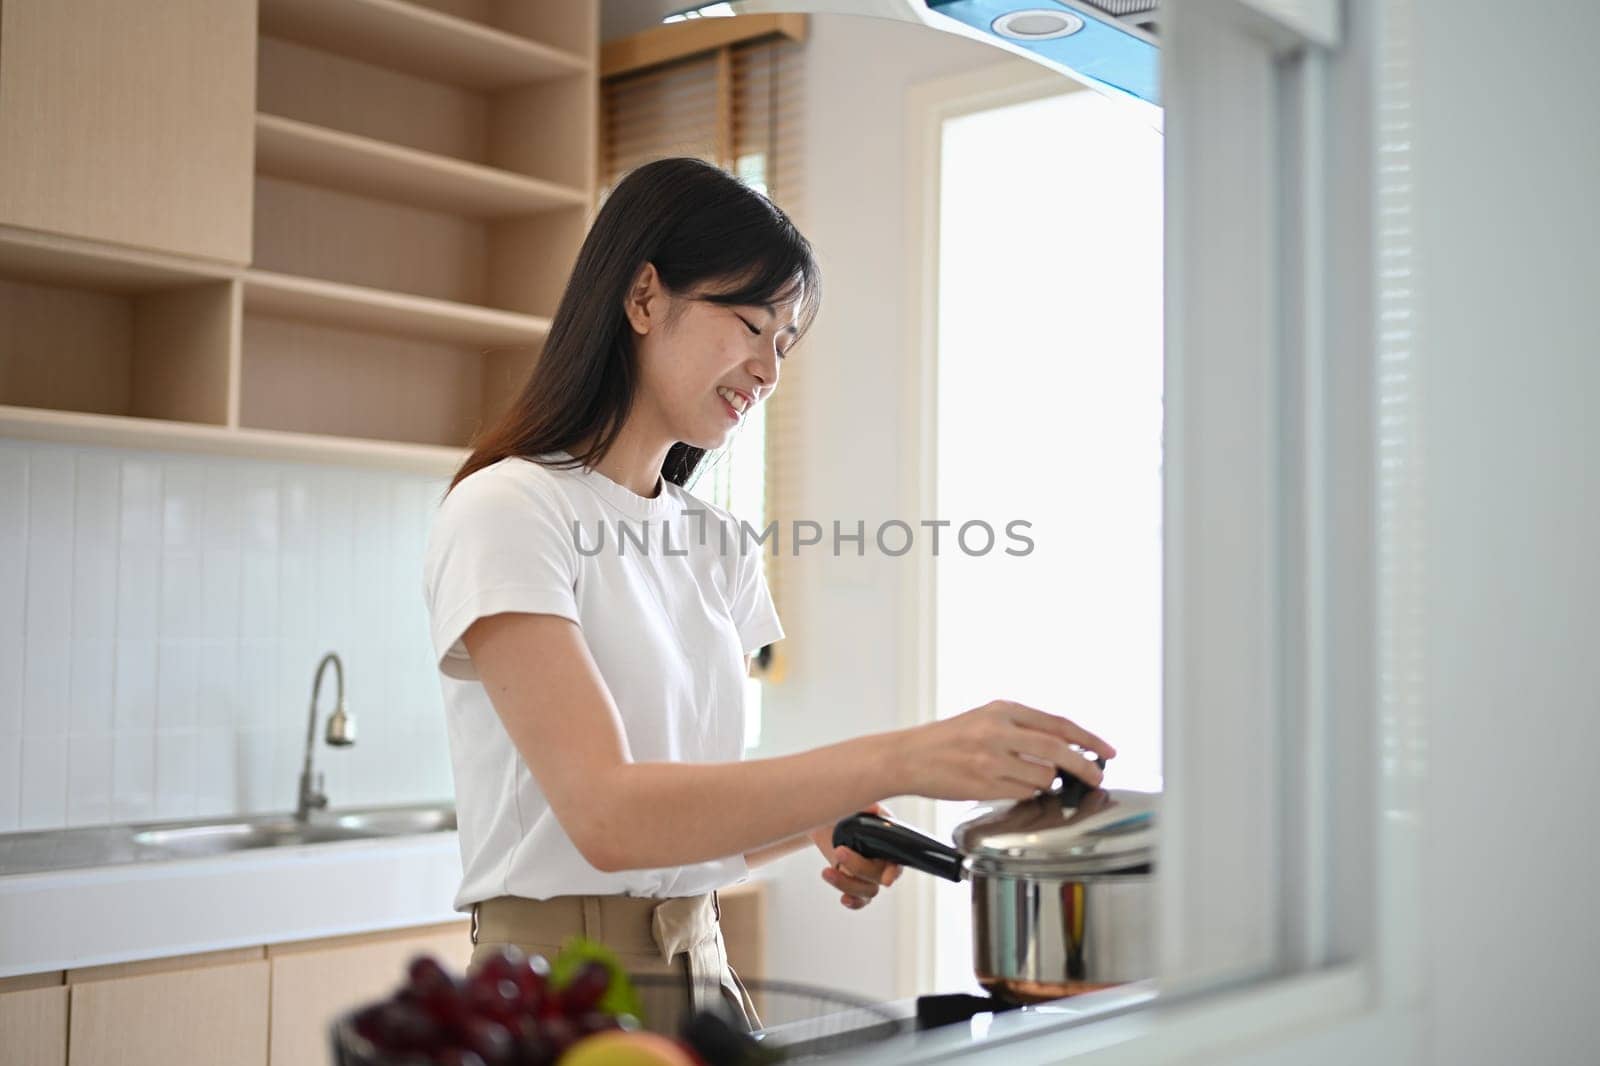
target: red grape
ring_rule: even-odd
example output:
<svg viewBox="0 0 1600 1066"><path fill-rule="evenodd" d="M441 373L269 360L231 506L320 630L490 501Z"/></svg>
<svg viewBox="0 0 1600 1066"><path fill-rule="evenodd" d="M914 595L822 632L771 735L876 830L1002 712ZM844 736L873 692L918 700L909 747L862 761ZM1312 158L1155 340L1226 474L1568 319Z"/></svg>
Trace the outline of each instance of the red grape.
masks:
<svg viewBox="0 0 1600 1066"><path fill-rule="evenodd" d="M525 965L518 967L514 978L521 994L522 1003L525 1008L536 1011L547 994L550 969L548 962L541 955L533 955L527 959Z"/></svg>
<svg viewBox="0 0 1600 1066"><path fill-rule="evenodd" d="M463 979L455 977L433 957L420 954L409 962L405 980L389 999L362 1009L350 1018L353 1030L385 1053L385 1061L401 1066L553 1066L569 1047L590 1034L638 1026L634 1019L609 1015L597 1006L612 986L612 973L606 964L593 960L583 963L559 990L550 985L550 966L545 958L508 946L491 953Z"/></svg>
<svg viewBox="0 0 1600 1066"><path fill-rule="evenodd" d="M486 1066L483 1058L474 1051L457 1048L449 1048L435 1054L432 1061L435 1066Z"/></svg>
<svg viewBox="0 0 1600 1066"><path fill-rule="evenodd" d="M527 969L527 959L523 952L513 945L505 945L485 958L469 977L472 983L494 984L502 980L517 980L521 971Z"/></svg>
<svg viewBox="0 0 1600 1066"><path fill-rule="evenodd" d="M517 1066L553 1066L559 1054L553 1042L535 1027L520 1033L516 1039Z"/></svg>
<svg viewBox="0 0 1600 1066"><path fill-rule="evenodd" d="M503 1066L511 1060L513 1049L512 1033L503 1025L496 1021L481 1017L468 1020L462 1027L463 1046L479 1055L487 1066Z"/></svg>
<svg viewBox="0 0 1600 1066"><path fill-rule="evenodd" d="M377 1042L379 1038L382 1011L385 1004L379 1003L365 1008L358 1012L353 1019L353 1026L356 1032L367 1040Z"/></svg>
<svg viewBox="0 0 1600 1066"><path fill-rule="evenodd" d="M431 987L419 1000L411 1000L439 1024L445 1026L456 1024L470 1014L470 1006L467 1000L468 988L453 981Z"/></svg>
<svg viewBox="0 0 1600 1066"><path fill-rule="evenodd" d="M597 961L588 961L581 967L561 990L561 1004L564 1013L572 1018L590 1012L605 994L611 983L611 973L605 964Z"/></svg>
<svg viewBox="0 0 1600 1066"><path fill-rule="evenodd" d="M470 986L468 991L467 1000L474 1014L507 1024L521 1012L521 997L518 987L511 979L502 979L490 985L481 981Z"/></svg>
<svg viewBox="0 0 1600 1066"><path fill-rule="evenodd" d="M424 996L434 988L453 985L453 980L436 959L425 955L421 955L414 958L409 965L408 972L411 987Z"/></svg>
<svg viewBox="0 0 1600 1066"><path fill-rule="evenodd" d="M405 1003L391 1002L382 1006L376 1020L374 1042L387 1049L399 1051L426 1051L431 1049L439 1038L439 1028L428 1015L418 1008Z"/></svg>
<svg viewBox="0 0 1600 1066"><path fill-rule="evenodd" d="M562 1016L554 1016L542 1020L543 1034L555 1050L558 1057L582 1036L572 1021Z"/></svg>

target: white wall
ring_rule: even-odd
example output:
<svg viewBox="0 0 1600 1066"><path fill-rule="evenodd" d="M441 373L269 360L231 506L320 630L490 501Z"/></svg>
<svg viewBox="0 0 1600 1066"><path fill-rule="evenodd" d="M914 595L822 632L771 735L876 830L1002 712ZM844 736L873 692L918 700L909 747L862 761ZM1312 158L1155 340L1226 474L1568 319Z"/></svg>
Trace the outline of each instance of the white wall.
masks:
<svg viewBox="0 0 1600 1066"><path fill-rule="evenodd" d="M323 652L337 650L345 661L347 698L358 723L358 744L316 753L333 806L447 799L452 793L439 690L429 650L420 568L427 521L443 482L415 475L0 440L0 832L293 809L303 750L312 676ZM331 670L320 706L324 720L334 703Z"/></svg>
<svg viewBox="0 0 1600 1066"><path fill-rule="evenodd" d="M1423 368L1428 645L1423 681L1430 715L1427 882L1431 1062L1438 1063L1563 1063L1595 1060L1595 992L1600 989L1600 921L1595 917L1600 803L1596 758L1600 748L1600 403L1600 236L1594 196L1600 185L1600 126L1593 114L1600 78L1592 50L1600 35L1600 8L1578 2L1542 5L1527 17L1481 0L1416 0L1418 218Z"/></svg>
<svg viewBox="0 0 1600 1066"><path fill-rule="evenodd" d="M831 530L831 521L866 521L869 532L896 514L902 451L907 255L904 209L906 89L912 84L1007 60L992 48L904 23L818 14L807 49L806 165L804 230L817 249L823 272L824 304L814 330L785 366L781 387L804 393L803 515ZM913 556L833 559L830 552L814 548L798 557L801 567L785 617L791 673L766 693L761 755L798 750L899 725L898 665L900 580L910 573ZM912 993L895 987L899 951L894 898L908 896L906 881L862 912L847 912L820 877L821 857L814 852L789 858L771 869L769 968L772 975L886 997Z"/></svg>

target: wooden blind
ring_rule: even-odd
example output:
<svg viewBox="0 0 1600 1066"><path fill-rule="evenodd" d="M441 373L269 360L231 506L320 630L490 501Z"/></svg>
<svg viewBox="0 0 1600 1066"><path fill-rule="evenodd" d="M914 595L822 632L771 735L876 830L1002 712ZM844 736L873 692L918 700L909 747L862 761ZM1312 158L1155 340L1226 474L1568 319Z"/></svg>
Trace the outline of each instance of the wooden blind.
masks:
<svg viewBox="0 0 1600 1066"><path fill-rule="evenodd" d="M802 115L804 98L803 42L779 36L722 46L643 71L608 78L602 83L601 198L629 171L652 160L670 156L692 156L713 162L773 199L804 232ZM764 555L768 584L781 618L792 601L790 534L800 498L800 382L787 366L782 386L754 413L725 455L708 455L693 489L759 528L777 521L781 540L780 553ZM779 682L786 672L785 641L768 648L760 677Z"/></svg>

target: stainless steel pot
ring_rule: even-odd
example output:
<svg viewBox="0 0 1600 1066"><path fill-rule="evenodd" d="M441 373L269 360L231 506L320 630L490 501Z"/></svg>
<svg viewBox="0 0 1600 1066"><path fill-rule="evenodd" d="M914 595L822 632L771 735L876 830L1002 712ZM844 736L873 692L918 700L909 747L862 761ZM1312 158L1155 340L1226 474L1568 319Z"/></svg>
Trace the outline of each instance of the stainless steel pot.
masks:
<svg viewBox="0 0 1600 1066"><path fill-rule="evenodd" d="M969 880L972 886L975 972L980 983L992 994L1020 1002L1039 1002L1101 989L1154 975L1153 890L1158 794L1122 790L1091 789L1064 771L1053 788L1031 799L981 808L952 834L956 847L947 846L902 824L866 812L838 822L832 840L868 858L885 859L954 881Z"/></svg>

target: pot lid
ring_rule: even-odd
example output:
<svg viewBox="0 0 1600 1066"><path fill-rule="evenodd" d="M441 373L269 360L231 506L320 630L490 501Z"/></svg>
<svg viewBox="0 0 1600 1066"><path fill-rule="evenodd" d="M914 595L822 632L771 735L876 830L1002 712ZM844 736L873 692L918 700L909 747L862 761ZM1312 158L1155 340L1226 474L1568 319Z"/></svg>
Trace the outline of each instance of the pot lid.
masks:
<svg viewBox="0 0 1600 1066"><path fill-rule="evenodd" d="M1051 873L1110 874L1120 872L1143 872L1156 861L1158 794L1139 791L1073 788L1069 785L1041 793L1032 799L983 807L954 831L953 841L979 870L997 870L1010 866L1047 867Z"/></svg>

